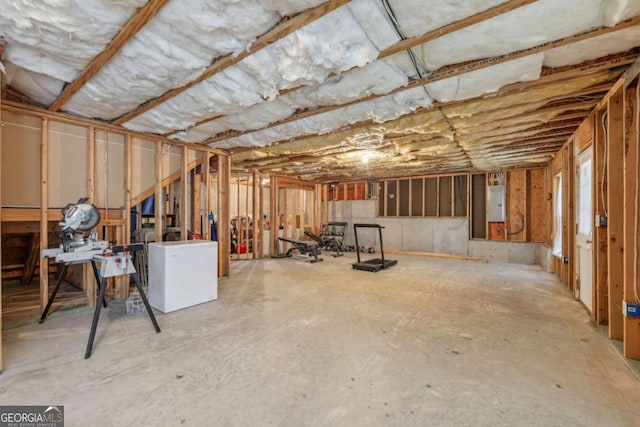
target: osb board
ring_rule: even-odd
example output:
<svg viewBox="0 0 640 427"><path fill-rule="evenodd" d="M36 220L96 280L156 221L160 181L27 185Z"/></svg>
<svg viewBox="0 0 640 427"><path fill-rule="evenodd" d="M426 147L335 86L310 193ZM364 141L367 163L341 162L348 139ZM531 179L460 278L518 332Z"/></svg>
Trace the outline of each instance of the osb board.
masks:
<svg viewBox="0 0 640 427"><path fill-rule="evenodd" d="M131 164L132 180L131 184L132 190L132 195L134 198L155 185L155 142L134 137L132 140L132 159Z"/></svg>
<svg viewBox="0 0 640 427"><path fill-rule="evenodd" d="M517 170L508 172L507 177L508 182L507 201L507 229L508 231L507 240L512 241L526 241L525 233L526 229L526 170Z"/></svg>
<svg viewBox="0 0 640 427"><path fill-rule="evenodd" d="M576 145L578 152L581 152L592 144L594 135L594 131L593 127L594 123L592 114L585 119L585 120L578 128L574 134Z"/></svg>
<svg viewBox="0 0 640 427"><path fill-rule="evenodd" d="M95 175L94 179L95 185L95 199L94 204L99 207L118 208L124 208L125 155L124 142L124 135L98 130L95 135Z"/></svg>
<svg viewBox="0 0 640 427"><path fill-rule="evenodd" d="M527 218L527 225L529 232L529 240L535 242L544 242L548 236L547 226L548 206L548 194L546 190L545 179L546 181L545 169L533 169L529 171L528 194L528 202L529 206Z"/></svg>
<svg viewBox="0 0 640 427"><path fill-rule="evenodd" d="M83 197L87 197L88 163L88 127L80 126L50 120L48 136L48 194L50 207L62 207Z"/></svg>
<svg viewBox="0 0 640 427"><path fill-rule="evenodd" d="M41 186L39 174L40 162L41 120L37 117L3 111L2 116L3 126L0 127L2 134L2 163L1 168L2 178L2 206L36 207L40 206L40 190Z"/></svg>

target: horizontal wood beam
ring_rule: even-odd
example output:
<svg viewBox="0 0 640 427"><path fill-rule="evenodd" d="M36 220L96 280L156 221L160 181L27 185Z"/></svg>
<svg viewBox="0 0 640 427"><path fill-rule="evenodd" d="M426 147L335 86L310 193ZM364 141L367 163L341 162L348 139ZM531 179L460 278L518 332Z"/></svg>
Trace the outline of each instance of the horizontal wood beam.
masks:
<svg viewBox="0 0 640 427"><path fill-rule="evenodd" d="M287 36L302 27L324 16L347 3L349 0L331 0L317 7L301 13L291 18L285 18L278 24L270 30L261 36L247 49L236 55L230 54L217 59L197 78L183 86L167 91L162 95L146 102L134 110L112 121L113 124L119 125L125 123L204 81L227 68L241 61L251 55Z"/></svg>
<svg viewBox="0 0 640 427"><path fill-rule="evenodd" d="M39 222L41 218L40 212L40 208L14 208L2 207L2 222L14 222L35 221ZM105 225L113 225L109 222L113 221L117 224L120 224L124 218L123 209L108 209L108 215L106 215L106 210L103 208L99 208L98 211L102 219L108 216L109 221L101 220L100 224ZM61 212L62 207L49 207L47 211L47 218L49 222L58 222L62 220L63 216Z"/></svg>
<svg viewBox="0 0 640 427"><path fill-rule="evenodd" d="M95 57L76 78L75 80L67 85L62 92L49 108L52 111L57 111L62 108L67 101L87 82L99 72L120 50L125 45L164 7L168 0L149 0L145 5L138 9L136 13L130 18L121 30L113 39L102 52Z"/></svg>

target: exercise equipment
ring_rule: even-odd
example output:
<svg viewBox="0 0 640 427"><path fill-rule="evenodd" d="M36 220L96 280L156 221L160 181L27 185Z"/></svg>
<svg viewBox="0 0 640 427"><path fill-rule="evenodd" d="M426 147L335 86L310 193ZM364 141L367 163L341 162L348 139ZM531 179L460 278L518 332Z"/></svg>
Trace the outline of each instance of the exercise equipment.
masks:
<svg viewBox="0 0 640 427"><path fill-rule="evenodd" d="M320 253L320 249L317 243L313 242L305 241L300 241L287 238L283 237L278 237L279 240L289 244L293 245L284 255L276 256L272 256L272 258L278 258L291 257L293 251L297 250L299 254L303 255L307 255L313 258L309 261L312 263L320 262L324 260L319 257Z"/></svg>
<svg viewBox="0 0 640 427"><path fill-rule="evenodd" d="M319 247L335 251L335 254L333 254L333 257L339 257L345 255L341 251L341 247L342 245L338 243L336 239L332 237L333 238L324 239L320 236L316 235L309 231L306 231L303 233L317 243Z"/></svg>
<svg viewBox="0 0 640 427"><path fill-rule="evenodd" d="M397 264L397 260L393 260L385 259L384 255L382 233L382 229L386 227L377 224L354 224L354 232L355 244L357 255L357 262L351 265L353 269L375 272L389 268ZM364 252L359 245L358 240L358 228L370 228L377 229L379 234L381 258L375 258L363 261L361 259L360 253Z"/></svg>

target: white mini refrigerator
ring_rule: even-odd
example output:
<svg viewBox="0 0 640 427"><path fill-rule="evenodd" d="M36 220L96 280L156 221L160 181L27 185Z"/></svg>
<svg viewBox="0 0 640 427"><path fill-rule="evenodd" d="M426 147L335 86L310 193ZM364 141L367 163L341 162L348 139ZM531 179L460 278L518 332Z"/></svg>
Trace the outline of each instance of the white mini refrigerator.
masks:
<svg viewBox="0 0 640 427"><path fill-rule="evenodd" d="M152 307L166 313L217 299L217 281L218 249L217 242L202 240L191 240L187 241L173 241L148 244L149 262L149 302Z"/></svg>

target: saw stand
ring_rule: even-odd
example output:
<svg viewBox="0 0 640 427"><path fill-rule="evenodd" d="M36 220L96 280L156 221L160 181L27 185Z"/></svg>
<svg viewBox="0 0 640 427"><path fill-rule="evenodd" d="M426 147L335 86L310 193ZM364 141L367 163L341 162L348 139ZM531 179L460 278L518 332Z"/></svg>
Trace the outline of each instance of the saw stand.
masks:
<svg viewBox="0 0 640 427"><path fill-rule="evenodd" d="M146 309L148 315L157 333L161 332L160 328L153 313L140 282L136 275L136 271L131 260L132 256L127 246L112 247L103 254L87 254L91 258L81 258L70 261L64 262L62 273L58 279L53 292L42 315L39 323L43 323L46 319L48 313L67 271L69 265L76 264L80 264L90 262L94 273L98 288L98 298L95 307L92 325L85 353L85 360L91 357L94 340L102 306L107 307L105 292L108 285L107 280L111 277L126 275L133 279ZM129 249L136 250L135 245L132 245ZM100 262L100 269L96 266L96 262Z"/></svg>

